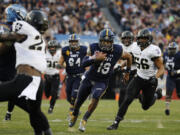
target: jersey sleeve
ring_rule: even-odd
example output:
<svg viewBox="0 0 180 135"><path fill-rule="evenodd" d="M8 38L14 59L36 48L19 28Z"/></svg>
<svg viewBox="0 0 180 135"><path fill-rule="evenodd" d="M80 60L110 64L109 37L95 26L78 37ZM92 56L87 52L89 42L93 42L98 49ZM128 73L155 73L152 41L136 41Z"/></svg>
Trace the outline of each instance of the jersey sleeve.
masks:
<svg viewBox="0 0 180 135"><path fill-rule="evenodd" d="M159 47L155 46L151 51L151 58L154 59L162 56L162 53Z"/></svg>

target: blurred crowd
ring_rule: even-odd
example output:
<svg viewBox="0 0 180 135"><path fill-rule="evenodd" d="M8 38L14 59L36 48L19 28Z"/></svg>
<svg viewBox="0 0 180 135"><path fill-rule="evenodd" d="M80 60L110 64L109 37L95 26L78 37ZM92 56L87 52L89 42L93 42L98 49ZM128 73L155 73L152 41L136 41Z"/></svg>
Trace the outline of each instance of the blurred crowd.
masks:
<svg viewBox="0 0 180 135"><path fill-rule="evenodd" d="M180 45L180 0L111 0L108 6L109 10L114 17L117 22L124 32L124 30L129 30L136 34L139 29L146 28L148 27L152 32L154 36L154 42L162 48L166 48L167 44L172 41L177 41Z"/></svg>
<svg viewBox="0 0 180 135"><path fill-rule="evenodd" d="M6 6L11 3L16 3L21 4L29 11L33 9L40 9L44 11L48 14L49 20L49 25L50 27L46 34L47 38L52 38L51 35L58 34L65 34L76 33L86 35L96 35L105 27L110 27L108 22L100 10L100 9L96 1L98 0L6 0L2 1L0 1L0 11L2 14ZM1 14L1 18L3 17Z"/></svg>
<svg viewBox="0 0 180 135"><path fill-rule="evenodd" d="M109 4L108 7L110 12L117 22L123 31L126 30L130 30L135 34L141 29L147 27L151 30L154 36L154 42L161 47L161 49L166 48L167 44L172 41L175 41L180 44L180 0L109 0ZM109 22L100 10L99 0L0 0L0 12L3 13L5 8L12 3L16 3L21 4L29 11L33 9L42 9L48 14L49 18L49 25L50 27L46 34L47 39L52 39L54 34L65 34L76 33L84 35L96 35L104 28L112 28ZM3 14L0 14L0 19L2 22Z"/></svg>

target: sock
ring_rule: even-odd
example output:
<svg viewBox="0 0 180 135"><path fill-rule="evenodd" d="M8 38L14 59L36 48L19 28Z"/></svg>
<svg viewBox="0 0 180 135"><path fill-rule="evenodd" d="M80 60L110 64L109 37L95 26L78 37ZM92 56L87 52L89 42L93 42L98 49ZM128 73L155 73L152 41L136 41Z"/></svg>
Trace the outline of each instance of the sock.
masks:
<svg viewBox="0 0 180 135"><path fill-rule="evenodd" d="M170 103L171 102L166 101L165 103L166 109L169 109Z"/></svg>
<svg viewBox="0 0 180 135"><path fill-rule="evenodd" d="M84 114L83 119L83 120L87 121L88 119L91 115L92 114L88 111Z"/></svg>
<svg viewBox="0 0 180 135"><path fill-rule="evenodd" d="M7 111L7 114L12 114L12 112Z"/></svg>

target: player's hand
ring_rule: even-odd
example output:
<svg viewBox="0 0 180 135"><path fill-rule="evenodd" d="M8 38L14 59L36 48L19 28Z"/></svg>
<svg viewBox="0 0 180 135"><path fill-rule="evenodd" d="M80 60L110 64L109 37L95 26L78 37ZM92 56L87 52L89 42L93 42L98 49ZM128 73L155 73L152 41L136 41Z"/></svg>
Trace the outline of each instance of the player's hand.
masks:
<svg viewBox="0 0 180 135"><path fill-rule="evenodd" d="M172 70L170 73L170 74L173 78L177 73L177 71L176 70Z"/></svg>
<svg viewBox="0 0 180 135"><path fill-rule="evenodd" d="M95 53L94 57L95 55L95 60L98 61L104 61L106 58L106 53L100 52L99 51L95 52Z"/></svg>
<svg viewBox="0 0 180 135"><path fill-rule="evenodd" d="M150 84L155 87L157 86L158 82L157 78L154 76L150 78L149 81Z"/></svg>
<svg viewBox="0 0 180 135"><path fill-rule="evenodd" d="M129 80L129 73L125 73L123 77L124 79L124 83L127 83Z"/></svg>

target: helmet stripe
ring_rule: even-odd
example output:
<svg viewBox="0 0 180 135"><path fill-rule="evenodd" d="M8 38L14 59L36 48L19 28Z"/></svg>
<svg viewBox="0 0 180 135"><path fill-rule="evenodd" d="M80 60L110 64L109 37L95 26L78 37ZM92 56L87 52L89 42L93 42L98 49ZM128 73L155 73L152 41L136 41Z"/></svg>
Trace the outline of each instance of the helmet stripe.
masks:
<svg viewBox="0 0 180 135"><path fill-rule="evenodd" d="M109 30L107 28L106 30L106 36L108 36L108 34Z"/></svg>

